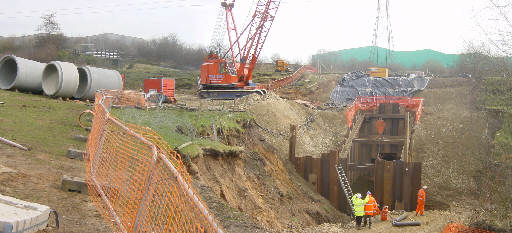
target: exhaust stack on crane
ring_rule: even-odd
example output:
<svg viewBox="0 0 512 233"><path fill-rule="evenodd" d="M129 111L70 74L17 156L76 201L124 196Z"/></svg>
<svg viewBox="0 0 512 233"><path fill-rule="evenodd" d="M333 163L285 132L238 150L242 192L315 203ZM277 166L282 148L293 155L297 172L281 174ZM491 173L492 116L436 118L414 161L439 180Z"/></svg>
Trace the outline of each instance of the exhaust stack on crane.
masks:
<svg viewBox="0 0 512 233"><path fill-rule="evenodd" d="M237 28L232 11L235 0L231 2L223 1L221 4L225 11L226 24L230 46L228 50L221 56L212 52L207 56L201 68L201 74L199 84L200 91L199 94L201 98L224 99L233 99L256 93L261 95L266 94L266 90L260 86L252 82L252 76L257 61L271 27L280 4L280 0L258 0L256 4L256 8L250 21L240 33Z"/></svg>

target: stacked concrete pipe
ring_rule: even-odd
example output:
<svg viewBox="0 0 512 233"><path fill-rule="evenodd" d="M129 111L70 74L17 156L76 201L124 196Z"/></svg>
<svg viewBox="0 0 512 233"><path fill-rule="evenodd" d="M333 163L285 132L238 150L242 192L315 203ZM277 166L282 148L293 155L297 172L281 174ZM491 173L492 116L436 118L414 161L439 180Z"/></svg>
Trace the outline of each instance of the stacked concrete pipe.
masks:
<svg viewBox="0 0 512 233"><path fill-rule="evenodd" d="M87 66L78 68L79 78L79 85L76 91L73 96L74 98L85 99L94 99L96 91L104 89L107 90L121 90L123 86L121 75L118 71L99 68Z"/></svg>
<svg viewBox="0 0 512 233"><path fill-rule="evenodd" d="M46 65L43 72L42 84L43 90L46 95L60 97L72 97L76 91L78 87L79 81L79 76L77 68L74 64L66 62L54 61Z"/></svg>
<svg viewBox="0 0 512 233"><path fill-rule="evenodd" d="M0 89L16 89L24 91L41 92L42 88L42 73L44 68L46 64L41 63L34 61L22 58L17 57L13 55L6 55L0 59Z"/></svg>

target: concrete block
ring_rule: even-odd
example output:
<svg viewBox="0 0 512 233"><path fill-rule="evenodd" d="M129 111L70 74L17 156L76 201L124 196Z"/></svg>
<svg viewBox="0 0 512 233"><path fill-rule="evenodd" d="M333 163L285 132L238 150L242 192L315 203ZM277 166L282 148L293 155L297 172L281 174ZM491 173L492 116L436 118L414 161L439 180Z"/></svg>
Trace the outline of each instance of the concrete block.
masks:
<svg viewBox="0 0 512 233"><path fill-rule="evenodd" d="M24 201L11 197L0 195L0 232L15 232L32 233L37 232L46 228L49 216L51 210L50 207L34 203Z"/></svg>
<svg viewBox="0 0 512 233"><path fill-rule="evenodd" d="M83 135L75 135L74 138L76 140L86 142L88 137Z"/></svg>
<svg viewBox="0 0 512 233"><path fill-rule="evenodd" d="M83 161L84 153L84 151L73 149L68 149L66 156L71 159L77 159Z"/></svg>
<svg viewBox="0 0 512 233"><path fill-rule="evenodd" d="M61 187L62 190L68 192L79 192L79 193L88 195L88 189L87 184L83 178L69 176L65 174L62 178L62 182Z"/></svg>

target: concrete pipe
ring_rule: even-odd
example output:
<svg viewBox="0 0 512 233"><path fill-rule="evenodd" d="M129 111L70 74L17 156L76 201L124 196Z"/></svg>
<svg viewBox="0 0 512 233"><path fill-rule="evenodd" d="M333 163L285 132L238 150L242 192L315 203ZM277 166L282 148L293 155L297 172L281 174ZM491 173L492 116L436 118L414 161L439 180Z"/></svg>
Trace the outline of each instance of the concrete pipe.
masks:
<svg viewBox="0 0 512 233"><path fill-rule="evenodd" d="M77 91L72 95L76 98L85 99L94 99L96 91L104 89L105 90L121 90L123 86L123 82L120 74L118 71L93 67L86 66L78 68L79 78L79 85Z"/></svg>
<svg viewBox="0 0 512 233"><path fill-rule="evenodd" d="M42 88L42 73L44 68L46 64L14 56L15 55L6 55L0 59L0 89L11 89L13 88L24 91L41 92Z"/></svg>
<svg viewBox="0 0 512 233"><path fill-rule="evenodd" d="M409 214L408 213L404 213L404 214L400 216L393 220L393 222L399 222L407 218Z"/></svg>
<svg viewBox="0 0 512 233"><path fill-rule="evenodd" d="M396 227L407 226L419 226L422 224L418 221L409 221L407 222L394 222L393 221L392 226Z"/></svg>
<svg viewBox="0 0 512 233"><path fill-rule="evenodd" d="M42 87L45 94L50 96L67 97L72 97L76 91L78 87L79 83L79 76L77 68L74 64L66 62L54 61L46 65L44 69L43 74Z"/></svg>

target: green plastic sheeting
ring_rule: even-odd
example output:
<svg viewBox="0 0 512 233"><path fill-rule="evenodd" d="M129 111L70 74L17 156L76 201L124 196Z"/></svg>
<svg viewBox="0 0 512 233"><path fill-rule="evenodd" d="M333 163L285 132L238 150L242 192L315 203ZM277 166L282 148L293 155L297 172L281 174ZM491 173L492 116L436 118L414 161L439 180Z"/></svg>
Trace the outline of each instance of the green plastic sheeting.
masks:
<svg viewBox="0 0 512 233"><path fill-rule="evenodd" d="M426 61L433 60L437 61L444 65L447 68L454 67L459 57L457 54L448 54L428 49L424 50L410 51L395 51L391 50L391 62L388 61L389 64L398 64L409 69L419 69ZM365 47L355 48L330 52L317 55L313 55L313 61L317 60L319 55L321 60L337 64L345 63L354 59L360 61L369 60L372 53L373 46L369 46ZM378 66L385 66L385 60L388 49L378 47L379 62ZM373 57L372 62L376 62Z"/></svg>

